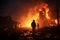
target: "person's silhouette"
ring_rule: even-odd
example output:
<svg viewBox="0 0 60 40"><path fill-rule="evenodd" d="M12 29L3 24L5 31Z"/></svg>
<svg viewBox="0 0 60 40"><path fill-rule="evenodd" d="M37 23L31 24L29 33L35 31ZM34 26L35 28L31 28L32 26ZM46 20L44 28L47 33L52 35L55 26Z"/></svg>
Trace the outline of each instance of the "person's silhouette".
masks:
<svg viewBox="0 0 60 40"><path fill-rule="evenodd" d="M31 24L32 29L32 33L33 39L35 35L35 31L36 25L35 20L33 20L33 22Z"/></svg>

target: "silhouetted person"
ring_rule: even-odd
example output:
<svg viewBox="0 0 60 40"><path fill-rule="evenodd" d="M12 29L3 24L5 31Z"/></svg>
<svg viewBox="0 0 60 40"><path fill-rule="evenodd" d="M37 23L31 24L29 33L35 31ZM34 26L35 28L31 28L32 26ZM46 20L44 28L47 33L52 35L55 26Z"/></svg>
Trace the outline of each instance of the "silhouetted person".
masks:
<svg viewBox="0 0 60 40"><path fill-rule="evenodd" d="M35 35L35 31L36 25L35 20L33 20L33 22L31 24L32 29L32 33L33 39Z"/></svg>

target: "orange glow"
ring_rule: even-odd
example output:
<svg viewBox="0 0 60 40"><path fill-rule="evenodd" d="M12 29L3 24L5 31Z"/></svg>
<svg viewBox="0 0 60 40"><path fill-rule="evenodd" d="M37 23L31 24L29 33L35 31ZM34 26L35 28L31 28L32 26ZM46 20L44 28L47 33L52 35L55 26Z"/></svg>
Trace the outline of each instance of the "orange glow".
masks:
<svg viewBox="0 0 60 40"><path fill-rule="evenodd" d="M49 10L48 4L45 3L41 3L40 5L37 5L34 7L29 8L28 12L27 12L27 16L23 15L20 20L22 20L20 25L22 28L28 28L28 29L31 29L31 24L33 20L35 20L36 24L39 23L41 28L43 27L41 25L44 25L44 26L49 25L50 26L50 25L53 25L53 21L51 21L52 19L50 18L49 14L50 10ZM44 16L44 19L39 18L40 17L40 11L42 11L44 15L43 16ZM57 24L57 20L55 20L55 22ZM44 22L46 25L44 25ZM40 21L40 19L42 20ZM44 9L44 10L43 10ZM42 21L42 22L41 21ZM41 23L40 23L41 22Z"/></svg>
<svg viewBox="0 0 60 40"><path fill-rule="evenodd" d="M47 7L45 7L46 13L46 18L49 19L50 19L49 14L49 8Z"/></svg>
<svg viewBox="0 0 60 40"><path fill-rule="evenodd" d="M22 26L24 27L31 28L31 22L34 20L37 22L39 14L39 13L35 11L34 14L32 9L31 8L28 13L27 18L23 24Z"/></svg>
<svg viewBox="0 0 60 40"><path fill-rule="evenodd" d="M39 12L41 11L45 14L43 15L46 15L46 18L49 19L50 19L49 15L48 14L49 11L48 4L44 3L39 4L41 5L37 5L33 8L31 8L29 9L26 19L25 17L21 17L24 18L22 22L21 21L21 25L24 29L25 26L25 28L29 28L30 29L31 28L31 24L32 20L35 20L37 25L38 22L39 24L39 16L40 16ZM43 10L44 7L45 13ZM43 20L42 19L42 21L43 21Z"/></svg>
<svg viewBox="0 0 60 40"><path fill-rule="evenodd" d="M46 11L46 18L49 19L50 19L49 14L48 16L48 11Z"/></svg>
<svg viewBox="0 0 60 40"><path fill-rule="evenodd" d="M55 23L58 24L57 18L56 20L55 18Z"/></svg>

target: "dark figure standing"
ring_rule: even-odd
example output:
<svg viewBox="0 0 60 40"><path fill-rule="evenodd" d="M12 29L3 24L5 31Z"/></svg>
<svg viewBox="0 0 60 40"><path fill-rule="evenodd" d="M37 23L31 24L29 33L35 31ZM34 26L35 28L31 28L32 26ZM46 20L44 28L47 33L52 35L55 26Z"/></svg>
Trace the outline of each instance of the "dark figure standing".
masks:
<svg viewBox="0 0 60 40"><path fill-rule="evenodd" d="M35 32L36 24L34 19L33 22L31 24L32 30L32 34L33 38L35 38L34 35L35 37Z"/></svg>

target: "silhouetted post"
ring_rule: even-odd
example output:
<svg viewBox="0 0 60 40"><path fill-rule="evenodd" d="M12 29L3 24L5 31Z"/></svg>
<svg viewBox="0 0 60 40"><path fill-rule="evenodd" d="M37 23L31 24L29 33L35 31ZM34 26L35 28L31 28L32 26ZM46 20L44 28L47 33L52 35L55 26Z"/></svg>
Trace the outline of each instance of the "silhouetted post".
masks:
<svg viewBox="0 0 60 40"><path fill-rule="evenodd" d="M34 19L32 23L31 22L32 31L32 35L34 38L35 32L36 24Z"/></svg>

